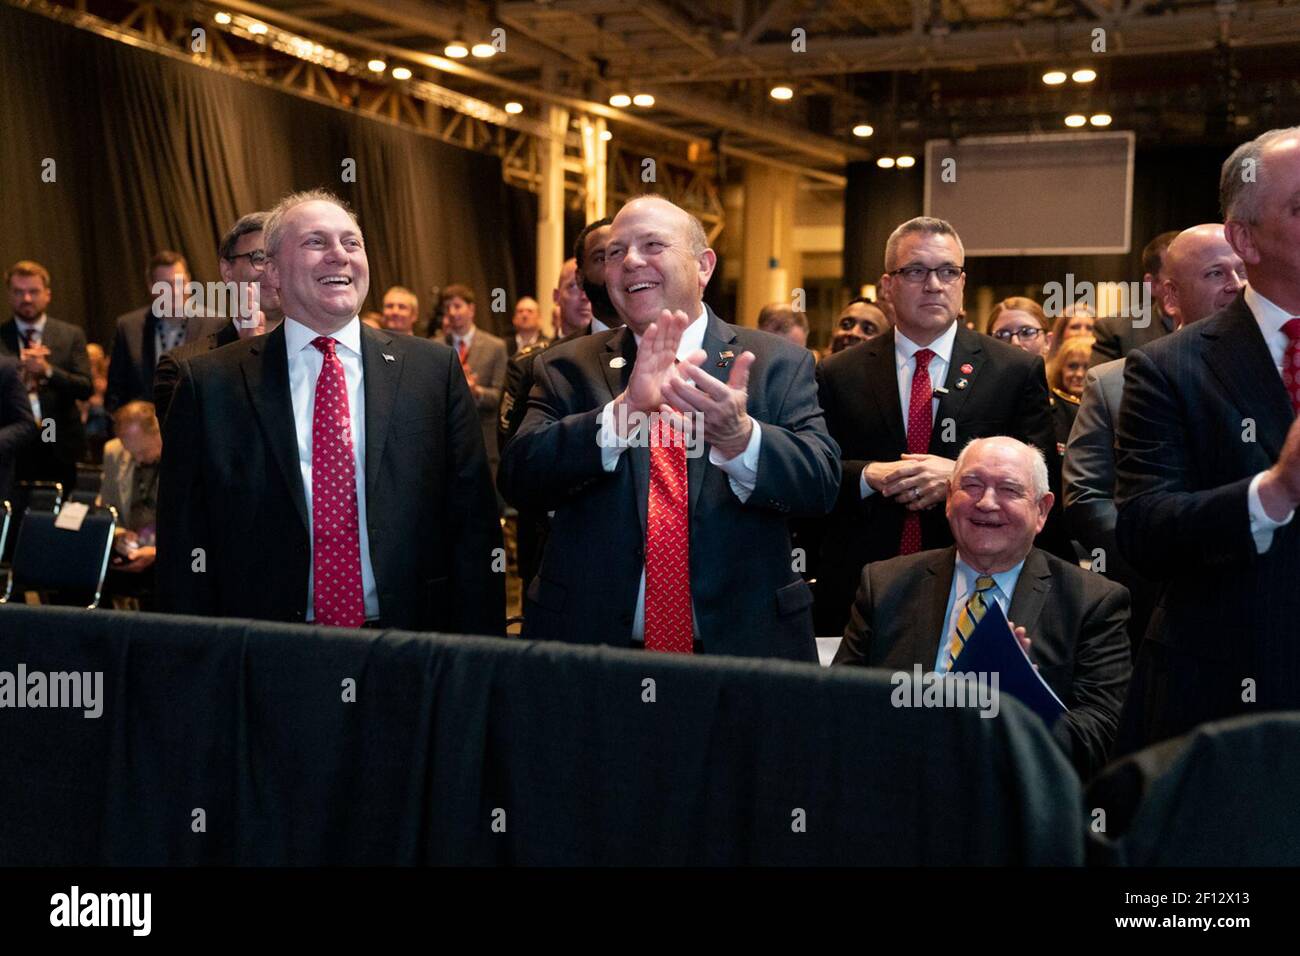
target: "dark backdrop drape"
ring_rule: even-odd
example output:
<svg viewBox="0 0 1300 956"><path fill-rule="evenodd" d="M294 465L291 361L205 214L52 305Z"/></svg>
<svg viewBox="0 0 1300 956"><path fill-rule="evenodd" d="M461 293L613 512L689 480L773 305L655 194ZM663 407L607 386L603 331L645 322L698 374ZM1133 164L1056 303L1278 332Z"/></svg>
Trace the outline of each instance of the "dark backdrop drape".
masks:
<svg viewBox="0 0 1300 956"><path fill-rule="evenodd" d="M1041 287L1048 281L1064 282L1066 273L1073 273L1077 282L1139 281L1143 275L1139 260L1143 246L1161 232L1221 220L1218 210L1218 178L1220 165L1236 144L1217 146L1141 147L1135 153L1131 252L1126 255L1025 256L972 257L968 263L968 288L987 285L1019 295L1023 286ZM880 169L872 162L852 163L847 169L845 216L844 276L847 287L877 282L883 270L884 246L889 235L898 224L923 212L924 163L920 161L910 170ZM1044 202L1044 215L1051 215L1050 203Z"/></svg>
<svg viewBox="0 0 1300 956"><path fill-rule="evenodd" d="M0 232L0 263L31 257L45 264L54 275L51 314L84 326L91 340L109 342L115 316L150 301L144 268L151 251L171 247L187 255L196 280L217 280L216 251L220 236L242 213L267 208L287 192L324 185L354 205L367 241L371 274L369 306L376 307L386 287L403 283L424 296L431 287L466 281L486 299L497 286L513 301L535 270L532 196L504 186L499 159L435 141L399 127L120 43L8 6L0 6L0 61L5 64L0 106L6 133L0 140L0 207L6 211L7 228ZM497 332L510 320L481 309L481 323ZM342 182L344 160L355 160L355 183ZM42 182L45 159L54 159L55 182Z"/></svg>

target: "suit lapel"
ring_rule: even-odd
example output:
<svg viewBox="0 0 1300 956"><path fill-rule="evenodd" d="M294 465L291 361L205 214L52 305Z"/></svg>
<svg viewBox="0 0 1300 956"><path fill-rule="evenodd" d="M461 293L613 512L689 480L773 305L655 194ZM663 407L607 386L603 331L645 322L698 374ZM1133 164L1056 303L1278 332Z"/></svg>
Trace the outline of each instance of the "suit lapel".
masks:
<svg viewBox="0 0 1300 956"><path fill-rule="evenodd" d="M929 447L929 453L955 459L958 449L955 441L943 441L944 430L943 422L948 419L957 420L960 415L969 394L981 386L980 373L986 360L979 334L971 332L959 324L957 331L944 385L948 393L940 395ZM970 371L963 371L969 365Z"/></svg>
<svg viewBox="0 0 1300 956"><path fill-rule="evenodd" d="M946 627L945 612L955 570L955 548L951 547L933 552L933 559L925 565L915 607L899 609L902 617L911 619L911 623L905 627L908 634L906 653L899 655L898 660L885 663L906 667L919 662L925 671L932 671Z"/></svg>
<svg viewBox="0 0 1300 956"><path fill-rule="evenodd" d="M600 357L601 369L612 400L623 392L631 375L636 356L636 340L631 330L624 325L605 341ZM643 538L647 525L649 470L649 452L645 446L632 446L624 451L633 479L635 496Z"/></svg>
<svg viewBox="0 0 1300 956"><path fill-rule="evenodd" d="M158 319L150 310L146 310L143 326L141 348L141 376L148 381L152 381L152 375L157 363L156 334Z"/></svg>
<svg viewBox="0 0 1300 956"><path fill-rule="evenodd" d="M1025 560L1009 605L1008 620L1023 628L1032 636L1048 594L1051 589L1051 573L1043 552L1035 548L1030 551Z"/></svg>
<svg viewBox="0 0 1300 956"><path fill-rule="evenodd" d="M875 404L883 426L889 437L889 447L898 449L899 454L906 451L907 446L903 412L900 402L898 372L895 356L895 334L892 329L888 332L853 348L862 351L864 363L862 369L865 380L865 390ZM864 429L871 430L873 425L869 421L861 423Z"/></svg>
<svg viewBox="0 0 1300 956"><path fill-rule="evenodd" d="M1239 409L1257 420L1257 439L1272 461L1278 458L1288 430L1294 418L1288 396L1256 320L1244 300L1243 293L1226 310L1223 321L1199 328L1205 347L1205 362L1235 401Z"/></svg>
<svg viewBox="0 0 1300 956"><path fill-rule="evenodd" d="M283 323L272 332L255 340L256 344L243 359L241 365L251 402L260 421L273 455L290 490L291 498L306 531L310 527L307 512L298 455L297 438L289 383L287 353L284 328Z"/></svg>
<svg viewBox="0 0 1300 956"><path fill-rule="evenodd" d="M711 309L706 306L706 329L702 344L706 357L703 368L714 378L725 384L730 376L731 366L736 356L732 355L726 361L720 356L723 351L736 351L732 347L736 339L734 330L720 319ZM707 476L707 456L700 445L701 453L688 458L688 476L689 514L693 514L703 484ZM719 367L719 362L727 361L726 367Z"/></svg>
<svg viewBox="0 0 1300 956"><path fill-rule="evenodd" d="M390 333L373 330L362 323L361 328L361 345L365 402L365 423L366 485L367 501L376 501L378 477L403 368L402 356L399 351L389 348L393 338ZM392 356L392 361L388 360L385 355Z"/></svg>

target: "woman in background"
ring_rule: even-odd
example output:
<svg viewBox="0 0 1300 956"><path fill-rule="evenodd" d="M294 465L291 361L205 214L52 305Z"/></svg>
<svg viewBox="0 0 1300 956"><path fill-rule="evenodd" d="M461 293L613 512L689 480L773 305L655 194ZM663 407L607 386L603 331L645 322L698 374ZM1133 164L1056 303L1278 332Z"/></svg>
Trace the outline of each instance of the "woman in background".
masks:
<svg viewBox="0 0 1300 956"><path fill-rule="evenodd" d="M1046 356L1052 344L1053 336L1048 329L1048 322L1042 308L1031 299L1024 297L1010 297L999 302L991 311L987 327L990 335L1033 355Z"/></svg>

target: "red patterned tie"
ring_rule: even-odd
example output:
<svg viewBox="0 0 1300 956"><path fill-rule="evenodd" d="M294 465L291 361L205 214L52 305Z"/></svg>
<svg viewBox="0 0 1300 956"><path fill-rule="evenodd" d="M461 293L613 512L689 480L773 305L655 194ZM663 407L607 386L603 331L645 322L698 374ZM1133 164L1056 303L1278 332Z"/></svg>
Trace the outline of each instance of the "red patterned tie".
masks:
<svg viewBox="0 0 1300 956"><path fill-rule="evenodd" d="M1282 376L1294 413L1300 414L1300 317L1294 317L1283 324L1282 331L1288 336L1288 343L1283 357Z"/></svg>
<svg viewBox="0 0 1300 956"><path fill-rule="evenodd" d="M323 366L317 381L312 429L312 517L314 537L313 569L314 573L313 599L316 624L359 628L365 619L360 560L360 544L355 465L348 398L344 368L335 351L335 341L328 337L317 337L311 344L323 353Z"/></svg>
<svg viewBox="0 0 1300 956"><path fill-rule="evenodd" d="M669 425L658 419L651 432L650 465L645 562L646 575L644 637L646 650L685 653L693 652L693 634L689 558L689 520L688 469L685 444Z"/></svg>
<svg viewBox="0 0 1300 956"><path fill-rule="evenodd" d="M922 454L928 451L932 429L932 402L933 392L927 364L935 354L931 349L922 348L915 353L916 366L912 381L908 414L907 449L909 453ZM900 554L910 554L920 551L922 546L922 537L919 512L907 512L901 537Z"/></svg>

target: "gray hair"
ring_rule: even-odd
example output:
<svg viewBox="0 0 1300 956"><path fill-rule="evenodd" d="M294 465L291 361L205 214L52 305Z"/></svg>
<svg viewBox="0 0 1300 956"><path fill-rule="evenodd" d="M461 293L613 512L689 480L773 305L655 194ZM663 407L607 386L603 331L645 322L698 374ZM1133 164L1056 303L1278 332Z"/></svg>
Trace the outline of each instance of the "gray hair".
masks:
<svg viewBox="0 0 1300 956"><path fill-rule="evenodd" d="M1252 224L1257 223L1261 212L1261 195L1263 191L1263 154L1268 147L1287 137L1300 137L1300 126L1270 130L1236 148L1221 167L1219 187L1220 204L1225 221L1236 220ZM1252 172L1247 178L1246 169Z"/></svg>
<svg viewBox="0 0 1300 956"><path fill-rule="evenodd" d="M941 219L921 216L908 220L897 227L890 235L885 245L884 267L887 272L895 267L898 245L905 236L911 234L946 235L952 237L961 251L963 262L965 258L964 246L954 227L946 221Z"/></svg>
<svg viewBox="0 0 1300 956"><path fill-rule="evenodd" d="M1040 501L1050 490L1048 471L1045 456L1041 449L1008 436L992 436L971 439L962 449L957 458L953 472L954 481L961 472L967 456L975 447L988 442L1000 442L1009 443L1018 447L1027 461L1035 501Z"/></svg>
<svg viewBox="0 0 1300 956"><path fill-rule="evenodd" d="M288 213L298 206L310 202L327 202L338 206L349 216L360 232L360 227L356 216L348 204L330 191L323 189L314 189L290 194L279 201L266 217L264 229L264 247L269 257L275 255L284 236L284 220Z"/></svg>
<svg viewBox="0 0 1300 956"><path fill-rule="evenodd" d="M264 210L244 215L235 223L222 239L219 246L219 258L226 260L232 260L235 254L235 249L239 240L245 235L256 232L263 231L268 214Z"/></svg>

